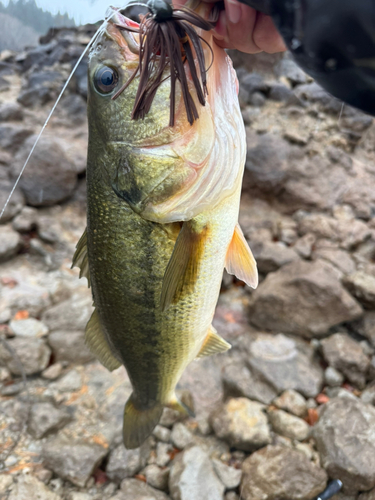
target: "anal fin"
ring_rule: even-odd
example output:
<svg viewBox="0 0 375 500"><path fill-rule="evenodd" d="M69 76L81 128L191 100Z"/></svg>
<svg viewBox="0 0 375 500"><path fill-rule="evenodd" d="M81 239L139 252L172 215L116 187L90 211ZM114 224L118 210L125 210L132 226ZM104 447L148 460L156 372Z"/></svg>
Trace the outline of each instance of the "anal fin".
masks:
<svg viewBox="0 0 375 500"><path fill-rule="evenodd" d="M85 341L90 350L109 371L112 371L120 367L122 363L115 357L111 350L110 346L109 346L102 328L97 311L95 309L86 327L85 334Z"/></svg>
<svg viewBox="0 0 375 500"><path fill-rule="evenodd" d="M175 244L173 252L165 272L161 294L160 304L162 311L166 310L172 303L177 303L180 299L183 293L192 293L198 274L201 255L203 251L207 236L208 229L206 226L198 229L192 220L184 223Z"/></svg>
<svg viewBox="0 0 375 500"><path fill-rule="evenodd" d="M207 356L225 352L231 348L230 344L217 334L217 332L211 324L209 331L201 349L197 356L197 359Z"/></svg>
<svg viewBox="0 0 375 500"><path fill-rule="evenodd" d="M235 228L233 236L227 252L225 267L228 273L234 275L239 279L245 282L249 287L256 288L258 285L258 274L256 262L249 246L238 223Z"/></svg>
<svg viewBox="0 0 375 500"><path fill-rule="evenodd" d="M86 228L80 239L77 244L75 254L74 252L73 260L71 268L77 267L80 268L80 272L79 279L83 276L87 278L88 282L88 287L90 287L90 277L88 257L87 248L87 228Z"/></svg>

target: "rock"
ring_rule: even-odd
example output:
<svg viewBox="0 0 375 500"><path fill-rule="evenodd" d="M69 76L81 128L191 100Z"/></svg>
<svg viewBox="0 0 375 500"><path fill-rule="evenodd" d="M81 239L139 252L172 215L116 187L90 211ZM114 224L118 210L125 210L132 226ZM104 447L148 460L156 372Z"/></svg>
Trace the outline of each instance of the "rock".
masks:
<svg viewBox="0 0 375 500"><path fill-rule="evenodd" d="M26 233L31 231L36 228L36 225L38 217L38 213L37 209L31 207L25 206L21 211L14 219L12 222L13 229L21 233Z"/></svg>
<svg viewBox="0 0 375 500"><path fill-rule="evenodd" d="M35 206L47 206L56 204L70 197L73 193L77 183L77 174L73 166L67 159L64 152L58 143L52 137L44 136L40 140L36 149L20 181L20 186L26 198L28 204ZM24 145L20 151L16 154L14 162L11 169L13 178L17 177L37 137L33 136L26 140Z"/></svg>
<svg viewBox="0 0 375 500"><path fill-rule="evenodd" d="M294 440L303 441L308 438L310 431L309 425L303 420L282 410L269 410L268 414L269 420L275 432L281 435L289 438Z"/></svg>
<svg viewBox="0 0 375 500"><path fill-rule="evenodd" d="M226 493L224 500L240 500L240 497L235 492L231 491Z"/></svg>
<svg viewBox="0 0 375 500"><path fill-rule="evenodd" d="M16 188L7 206L1 219L1 223L3 224L9 221L19 213L22 209L24 207L25 201L23 194L20 188ZM0 206L2 210L5 205L12 190L15 182L10 181L6 178L1 180L0 187Z"/></svg>
<svg viewBox="0 0 375 500"><path fill-rule="evenodd" d="M0 147L10 151L10 152L14 153L18 150L28 137L30 137L33 133L33 131L24 127L20 125L0 124ZM28 151L30 152L31 147Z"/></svg>
<svg viewBox="0 0 375 500"><path fill-rule="evenodd" d="M193 435L186 427L183 423L176 423L173 428L171 435L171 441L175 447L181 450L185 448L193 442Z"/></svg>
<svg viewBox="0 0 375 500"><path fill-rule="evenodd" d="M157 425L153 431L153 435L160 441L167 442L169 442L171 438L171 431L167 428L163 426L159 425Z"/></svg>
<svg viewBox="0 0 375 500"><path fill-rule="evenodd" d="M375 488L370 491L363 493L362 493L358 496L358 500L375 500Z"/></svg>
<svg viewBox="0 0 375 500"><path fill-rule="evenodd" d="M64 408L56 408L53 404L46 402L42 403L36 403L31 408L28 426L29 433L36 439L40 439L50 434L55 433L66 425L72 418L69 412Z"/></svg>
<svg viewBox="0 0 375 500"><path fill-rule="evenodd" d="M295 96L299 99L306 102L306 101L319 104L323 110L329 113L339 113L341 110L342 102L335 98L323 89L320 85L314 82L303 85L297 86L294 91Z"/></svg>
<svg viewBox="0 0 375 500"><path fill-rule="evenodd" d="M148 443L146 443L139 448L129 450L124 447L122 443L112 451L111 450L106 468L106 473L110 480L119 483L124 479L133 476L139 472L142 468L146 466L150 450Z"/></svg>
<svg viewBox="0 0 375 500"><path fill-rule="evenodd" d="M242 473L241 469L237 469L228 465L224 463L220 460L214 458L212 461L216 474L224 485L226 489L234 489L238 487L241 481Z"/></svg>
<svg viewBox="0 0 375 500"><path fill-rule="evenodd" d="M84 487L96 468L101 462L108 452L103 446L96 444L86 442L74 441L63 436L59 436L46 442L43 448L43 455L45 467L54 471L57 475L63 479L71 481L75 485L79 487Z"/></svg>
<svg viewBox="0 0 375 500"><path fill-rule="evenodd" d="M158 442L156 448L156 464L161 467L165 467L170 462L171 458L171 453L173 449L173 447L168 443Z"/></svg>
<svg viewBox="0 0 375 500"><path fill-rule="evenodd" d="M45 323L51 332L58 331L80 330L84 331L87 323L93 311L91 293L84 296L76 294L71 297L71 298L56 305L48 309L43 313L42 318L43 323Z"/></svg>
<svg viewBox="0 0 375 500"><path fill-rule="evenodd" d="M241 497L244 500L311 500L325 489L327 478L325 471L308 460L304 454L295 450L279 446L269 446L254 453L243 462L243 475L241 485Z"/></svg>
<svg viewBox="0 0 375 500"><path fill-rule="evenodd" d="M146 478L147 483L154 488L159 489L163 491L168 491L168 486L170 470L169 468L163 468L165 469L159 467L155 464L151 464L146 467L142 472L142 473Z"/></svg>
<svg viewBox="0 0 375 500"><path fill-rule="evenodd" d="M344 284L348 289L358 300L365 307L369 309L374 309L375 305L375 277L363 271L357 271L356 273L346 276L344 280Z"/></svg>
<svg viewBox="0 0 375 500"><path fill-rule="evenodd" d="M282 83L276 82L272 82L269 94L269 98L274 101L279 102L286 102L290 100L292 98L293 94L292 90L286 85Z"/></svg>
<svg viewBox="0 0 375 500"><path fill-rule="evenodd" d="M112 500L169 500L169 498L166 494L161 491L155 489L143 482L136 479L125 479L121 484L121 492Z"/></svg>
<svg viewBox="0 0 375 500"><path fill-rule="evenodd" d="M261 377L247 366L242 359L235 359L234 362L224 366L222 376L226 395L233 397L245 397L249 399L257 401L264 404L270 404L277 395L277 391Z"/></svg>
<svg viewBox="0 0 375 500"><path fill-rule="evenodd" d="M344 377L339 371L334 368L330 366L328 367L327 367L324 373L324 376L326 384L331 387L338 387L342 385L344 381Z"/></svg>
<svg viewBox="0 0 375 500"><path fill-rule="evenodd" d="M292 59L286 59L284 58L278 63L274 69L276 76L281 77L286 77L291 83L296 84L302 84L306 83L307 79L307 75L300 68Z"/></svg>
<svg viewBox="0 0 375 500"><path fill-rule="evenodd" d="M211 461L208 455L198 446L195 446L177 455L173 462L170 474L169 485L170 493L173 500L223 500L224 490L224 486L220 481L216 475Z"/></svg>
<svg viewBox="0 0 375 500"><path fill-rule="evenodd" d="M0 121L20 121L23 119L24 115L22 108L16 103L11 102L9 103L5 103L0 106Z"/></svg>
<svg viewBox="0 0 375 500"><path fill-rule="evenodd" d="M42 372L42 377L48 380L54 380L58 378L61 375L63 368L61 363L55 363Z"/></svg>
<svg viewBox="0 0 375 500"><path fill-rule="evenodd" d="M298 417L304 417L307 411L306 401L304 397L300 394L294 390L289 389L283 392L280 396L273 401L273 404L279 408L293 414Z"/></svg>
<svg viewBox="0 0 375 500"><path fill-rule="evenodd" d="M321 341L323 355L329 365L338 370L346 376L350 382L360 388L364 388L366 379L366 374L369 364L369 358L365 355L361 346L347 335L342 333L337 333Z"/></svg>
<svg viewBox="0 0 375 500"><path fill-rule="evenodd" d="M62 331L55 331L49 335L48 342L57 361L68 361L72 363L84 364L95 359L85 344L84 331L66 330Z"/></svg>
<svg viewBox="0 0 375 500"><path fill-rule="evenodd" d="M93 497L87 493L79 492L73 492L69 494L68 500L92 500Z"/></svg>
<svg viewBox="0 0 375 500"><path fill-rule="evenodd" d="M314 397L320 392L323 381L323 371L319 364L314 358L314 352L310 347L303 344L303 349L296 341L281 334L276 335L268 334L258 334L255 341L251 343L248 349L248 362L252 369L275 389L278 394L289 389L295 390L307 397Z"/></svg>
<svg viewBox="0 0 375 500"><path fill-rule="evenodd" d="M50 350L43 340L34 338L32 339L20 337L8 340L9 345L17 354L19 361L13 357L9 351L2 345L0 345L0 361L4 363L7 368L15 375L22 375L21 367L19 363L20 362L26 375L33 375L42 371L48 366L51 354Z"/></svg>
<svg viewBox="0 0 375 500"><path fill-rule="evenodd" d="M33 318L30 318L22 320L14 320L10 322L9 326L13 333L18 337L38 338L45 336L48 332L48 328L40 321Z"/></svg>
<svg viewBox="0 0 375 500"><path fill-rule="evenodd" d="M312 234L308 233L296 241L293 246L294 251L303 258L305 259L309 259L311 257L313 246L316 240L315 236Z"/></svg>
<svg viewBox="0 0 375 500"><path fill-rule="evenodd" d="M362 310L358 303L351 297L341 284L337 275L330 266L321 261L312 262L296 261L267 276L251 296L250 313L251 322L259 328L274 331L280 331L308 338L323 336L333 326L343 322L353 320L361 316Z"/></svg>
<svg viewBox="0 0 375 500"><path fill-rule="evenodd" d="M13 479L11 475L5 474L0 474L0 494L5 494L9 488L10 488L13 483Z"/></svg>
<svg viewBox="0 0 375 500"><path fill-rule="evenodd" d="M0 262L6 261L10 259L17 254L22 245L21 239L18 233L13 230L10 226L0 226Z"/></svg>
<svg viewBox="0 0 375 500"><path fill-rule="evenodd" d="M9 496L9 500L29 500L33 499L38 500L61 500L61 497L47 488L44 483L40 481L34 477L30 475L22 475L18 477L18 481L14 486Z"/></svg>
<svg viewBox="0 0 375 500"><path fill-rule="evenodd" d="M363 403L375 406L375 384L373 381L373 383L366 387L366 388L362 393L360 397L360 398Z"/></svg>
<svg viewBox="0 0 375 500"><path fill-rule="evenodd" d="M339 479L343 482L345 492L352 493L363 490L369 490L375 486L375 408L364 404L356 398L341 397L333 399L322 408L318 422L315 426L313 432L322 465L326 470L330 477Z"/></svg>
<svg viewBox="0 0 375 500"><path fill-rule="evenodd" d="M257 262L258 269L260 273L267 274L276 270L283 266L299 259L297 253L291 248L280 242L275 243L273 242L264 242L252 248L254 256Z"/></svg>
<svg viewBox="0 0 375 500"><path fill-rule="evenodd" d="M256 107L262 107L265 105L266 101L266 97L260 92L253 92L255 93L251 94L248 100L249 104Z"/></svg>
<svg viewBox="0 0 375 500"><path fill-rule="evenodd" d="M341 271L345 275L352 274L355 270L355 264L353 260L346 251L339 249L325 248L319 247L314 250L313 255L313 260L321 259L331 264Z"/></svg>
<svg viewBox="0 0 375 500"><path fill-rule="evenodd" d="M79 390L82 386L82 379L81 375L77 370L73 369L67 373L55 383L54 383L53 387L57 390L61 392L74 392Z"/></svg>
<svg viewBox="0 0 375 500"><path fill-rule="evenodd" d="M232 398L213 414L211 422L216 435L220 438L225 440L232 446L240 450L251 451L271 443L271 435L266 416L264 412L265 408L262 404L243 398Z"/></svg>

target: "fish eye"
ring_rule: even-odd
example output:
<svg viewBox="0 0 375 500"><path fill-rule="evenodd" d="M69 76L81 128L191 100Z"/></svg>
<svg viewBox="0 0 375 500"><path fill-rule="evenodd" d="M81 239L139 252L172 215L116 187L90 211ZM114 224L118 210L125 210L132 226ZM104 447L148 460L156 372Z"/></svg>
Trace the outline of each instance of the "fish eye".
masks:
<svg viewBox="0 0 375 500"><path fill-rule="evenodd" d="M119 79L118 74L116 70L108 66L104 66L97 70L94 77L94 82L95 86L99 93L103 94L107 94L111 93L116 86Z"/></svg>

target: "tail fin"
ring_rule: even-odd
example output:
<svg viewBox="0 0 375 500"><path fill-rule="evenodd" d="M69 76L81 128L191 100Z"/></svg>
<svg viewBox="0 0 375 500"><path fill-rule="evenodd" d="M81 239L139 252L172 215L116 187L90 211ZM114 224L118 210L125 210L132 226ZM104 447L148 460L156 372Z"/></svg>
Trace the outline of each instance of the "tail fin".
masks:
<svg viewBox="0 0 375 500"><path fill-rule="evenodd" d="M124 444L127 449L131 449L138 448L150 435L160 420L163 410L163 405L159 403L152 407L144 410L136 408L134 404L134 398L132 393L125 406L123 424L123 438Z"/></svg>

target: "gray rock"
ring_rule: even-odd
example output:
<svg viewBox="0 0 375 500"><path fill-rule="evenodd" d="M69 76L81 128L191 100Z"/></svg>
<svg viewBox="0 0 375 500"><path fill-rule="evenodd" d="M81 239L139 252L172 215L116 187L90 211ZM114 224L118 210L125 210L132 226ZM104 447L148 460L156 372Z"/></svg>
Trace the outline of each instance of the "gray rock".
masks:
<svg viewBox="0 0 375 500"><path fill-rule="evenodd" d="M23 194L20 188L16 188L7 206L1 219L1 223L3 224L9 221L19 213L22 209L24 207L25 201ZM0 203L1 209L4 207L13 188L14 182L10 181L6 178L1 180L0 187Z"/></svg>
<svg viewBox="0 0 375 500"><path fill-rule="evenodd" d="M61 363L54 363L54 364L50 366L45 370L42 373L42 377L48 380L54 380L58 378L61 375L63 368Z"/></svg>
<svg viewBox="0 0 375 500"><path fill-rule="evenodd" d="M171 458L170 452L171 453L173 449L172 445L168 443L158 442L156 448L156 464L161 467L165 467L170 462Z"/></svg>
<svg viewBox="0 0 375 500"><path fill-rule="evenodd" d="M170 469L168 468L161 468L154 464L149 464L141 473L146 477L147 483L154 488L167 492L168 488Z"/></svg>
<svg viewBox="0 0 375 500"><path fill-rule="evenodd" d="M170 429L160 425L157 425L154 430L153 433L153 434L159 441L168 442L169 442L171 437L171 433Z"/></svg>
<svg viewBox="0 0 375 500"><path fill-rule="evenodd" d="M375 485L375 408L364 404L356 398L341 397L333 399L322 408L319 421L315 426L313 433L320 456L322 465L327 471L329 476L342 481L346 492L354 494L358 491L372 489Z"/></svg>
<svg viewBox="0 0 375 500"><path fill-rule="evenodd" d="M222 376L226 395L232 397L245 397L252 400L258 401L264 404L270 404L277 395L277 391L268 383L261 378L258 373L253 373L253 370L246 366L242 359L235 359L235 362L229 364L224 366Z"/></svg>
<svg viewBox="0 0 375 500"><path fill-rule="evenodd" d="M138 473L144 466L145 468L149 455L150 449L148 443L146 443L139 448L131 450L126 449L122 443L112 451L111 450L106 468L106 473L110 480L119 483L124 479L131 477Z"/></svg>
<svg viewBox="0 0 375 500"><path fill-rule="evenodd" d="M269 420L275 432L281 435L289 438L295 440L302 441L308 438L310 432L310 428L308 424L303 420L282 410L269 410L268 414Z"/></svg>
<svg viewBox="0 0 375 500"><path fill-rule="evenodd" d="M9 500L29 500L33 499L38 500L61 500L61 497L57 494L49 490L45 485L45 484L34 477L30 475L19 475L17 482L10 493Z"/></svg>
<svg viewBox="0 0 375 500"><path fill-rule="evenodd" d="M22 108L16 103L11 102L9 103L5 103L0 106L0 121L20 121L23 119L24 115Z"/></svg>
<svg viewBox="0 0 375 500"><path fill-rule="evenodd" d="M71 392L78 391L82 386L82 376L77 370L73 369L68 372L55 383L51 386L61 392Z"/></svg>
<svg viewBox="0 0 375 500"><path fill-rule="evenodd" d="M84 296L76 294L71 297L71 298L56 305L48 309L43 313L42 318L43 323L45 323L51 332L59 330L61 331L78 330L84 331L87 323L91 316L93 310L91 294L89 294Z"/></svg>
<svg viewBox="0 0 375 500"><path fill-rule="evenodd" d="M326 384L331 387L337 387L342 385L344 381L344 377L339 371L334 368L330 366L328 367L327 367L324 373L324 376Z"/></svg>
<svg viewBox="0 0 375 500"><path fill-rule="evenodd" d="M240 497L234 491L230 491L225 494L224 500L240 500Z"/></svg>
<svg viewBox="0 0 375 500"><path fill-rule="evenodd" d="M357 271L356 273L346 276L343 282L348 289L365 307L369 309L373 309L375 305L375 277L371 275L364 271Z"/></svg>
<svg viewBox="0 0 375 500"><path fill-rule="evenodd" d="M0 494L5 494L9 488L10 488L13 483L13 479L11 475L7 474L0 474Z"/></svg>
<svg viewBox="0 0 375 500"><path fill-rule="evenodd" d="M216 474L224 485L226 489L234 489L238 487L241 481L242 473L241 469L237 469L228 465L224 463L220 460L214 458L212 461Z"/></svg>
<svg viewBox="0 0 375 500"><path fill-rule="evenodd" d="M25 140L33 134L33 131L20 125L0 124L0 147L10 151L12 153L16 152L25 141Z"/></svg>
<svg viewBox="0 0 375 500"><path fill-rule="evenodd" d="M288 86L278 82L275 82L271 84L269 95L270 99L277 102L286 102L292 98L293 94L292 90L288 87Z"/></svg>
<svg viewBox="0 0 375 500"><path fill-rule="evenodd" d="M315 236L312 234L306 234L295 242L293 246L294 251L298 253L302 258L307 259L311 258L312 250L313 246L316 240Z"/></svg>
<svg viewBox="0 0 375 500"><path fill-rule="evenodd" d="M223 500L224 490L224 486L220 481L216 475L211 461L207 453L197 446L195 446L177 455L173 462L170 474L169 485L170 493L173 500Z"/></svg>
<svg viewBox="0 0 375 500"><path fill-rule="evenodd" d="M72 418L66 408L56 408L53 404L46 402L34 404L31 408L28 426L29 433L36 439L40 439L50 434L55 433L66 425Z"/></svg>
<svg viewBox="0 0 375 500"><path fill-rule="evenodd" d="M241 79L241 86L244 90L250 94L257 92L266 92L268 89L268 87L264 80L263 76L257 73L253 72L254 73L248 73L244 75Z"/></svg>
<svg viewBox="0 0 375 500"><path fill-rule="evenodd" d="M193 442L193 435L186 427L183 423L176 423L173 427L171 435L171 440L174 446L179 449L183 449Z"/></svg>
<svg viewBox="0 0 375 500"><path fill-rule="evenodd" d="M9 325L13 333L18 337L23 337L36 338L45 336L48 332L48 328L40 321L33 318L29 318L23 320L11 321Z"/></svg>
<svg viewBox="0 0 375 500"><path fill-rule="evenodd" d="M241 499L246 500L311 500L324 490L327 482L327 476L324 470L312 463L305 455L298 451L284 447L278 446L269 446L254 453L243 462L243 474L241 486Z"/></svg>
<svg viewBox="0 0 375 500"><path fill-rule="evenodd" d="M36 228L38 217L38 210L32 207L25 206L20 213L16 216L12 222L13 229L21 233L31 232L30 231Z"/></svg>
<svg viewBox="0 0 375 500"><path fill-rule="evenodd" d="M0 262L6 261L10 259L17 254L22 245L22 242L19 234L13 230L11 226L0 226Z"/></svg>
<svg viewBox="0 0 375 500"><path fill-rule="evenodd" d="M361 346L347 335L342 333L337 333L321 341L322 349L324 357L330 366L338 370L348 378L350 382L360 388L364 388L366 380L366 374L369 364L369 358L365 355Z"/></svg>
<svg viewBox="0 0 375 500"><path fill-rule="evenodd" d="M143 482L135 479L125 479L121 484L121 490L116 497L112 500L169 500L169 498L166 494L161 491L155 489Z"/></svg>
<svg viewBox="0 0 375 500"><path fill-rule="evenodd" d="M266 334L258 334L256 340L250 344L248 351L249 356L248 362L254 371L265 380L279 393L289 389L293 389L299 392L308 398L314 397L320 392L323 382L323 371L320 365L314 358L314 352L309 346L303 345L303 350L296 341L281 334L276 335Z"/></svg>
<svg viewBox="0 0 375 500"><path fill-rule="evenodd" d="M8 340L9 345L16 353L22 365L26 375L33 375L42 371L48 366L51 354L50 350L43 340L34 338L32 339L20 337ZM0 362L4 363L7 368L15 375L22 375L21 367L17 359L2 345L0 345Z"/></svg>
<svg viewBox="0 0 375 500"><path fill-rule="evenodd" d="M375 384L374 382L367 386L366 388L362 393L360 397L361 401L366 404L369 404L375 406Z"/></svg>
<svg viewBox="0 0 375 500"><path fill-rule="evenodd" d="M337 275L330 266L321 261L312 262L297 261L283 267L279 271L269 274L253 294L250 306L251 322L259 328L274 331L281 331L308 338L325 335L331 327L340 323L356 319L361 316L362 310L360 306L348 293L343 287Z"/></svg>
<svg viewBox="0 0 375 500"><path fill-rule="evenodd" d="M266 98L265 95L260 92L255 92L249 96L248 102L253 106L258 107L262 107L264 106L266 102Z"/></svg>
<svg viewBox="0 0 375 500"><path fill-rule="evenodd" d="M273 242L264 242L261 244L257 245L252 248L255 259L256 259L258 268L260 273L266 274L277 270L281 267L294 261L299 260L299 257L293 249L280 242L275 243Z"/></svg>
<svg viewBox="0 0 375 500"><path fill-rule="evenodd" d="M232 446L240 450L251 451L271 443L271 437L264 405L244 398L232 398L227 402L213 414L211 422L216 435L220 438L225 440Z"/></svg>
<svg viewBox="0 0 375 500"><path fill-rule="evenodd" d="M285 391L277 398L273 402L274 405L281 409L293 414L298 417L304 417L307 411L306 401L304 397L300 394L294 390L290 389Z"/></svg>
<svg viewBox="0 0 375 500"><path fill-rule="evenodd" d="M47 206L56 204L64 200L72 195L76 186L77 180L77 174L74 167L67 159L63 150L57 142L51 137L46 136L41 138L35 151L20 181L20 186L29 204L33 206ZM11 169L13 177L17 177L28 155L35 140L35 136L31 136L25 143L21 150L16 154L14 162Z"/></svg>
<svg viewBox="0 0 375 500"><path fill-rule="evenodd" d="M75 442L63 436L59 436L46 442L43 448L43 455L45 467L54 471L57 475L63 479L71 481L75 485L79 487L84 487L96 468L107 454L108 450L97 444L77 441Z"/></svg>
<svg viewBox="0 0 375 500"><path fill-rule="evenodd" d="M84 331L69 330L59 331L55 331L49 335L48 342L57 361L68 361L72 363L83 364L91 361L95 359L85 344Z"/></svg>
<svg viewBox="0 0 375 500"><path fill-rule="evenodd" d="M292 59L283 59L275 66L275 72L276 76L281 77L285 77L289 80L294 84L302 84L306 83L307 79L307 75L300 68Z"/></svg>
<svg viewBox="0 0 375 500"><path fill-rule="evenodd" d="M360 333L366 337L369 341L371 345L375 347L375 312L373 311L370 311L366 312L363 318L363 326L360 331Z"/></svg>
<svg viewBox="0 0 375 500"><path fill-rule="evenodd" d="M358 500L375 500L375 488L370 491L363 493L358 496Z"/></svg>
<svg viewBox="0 0 375 500"><path fill-rule="evenodd" d="M331 113L338 113L341 111L342 103L341 101L335 98L321 87L315 82L314 82L303 85L300 85L295 88L294 92L296 97L301 100L319 104L324 111Z"/></svg>

